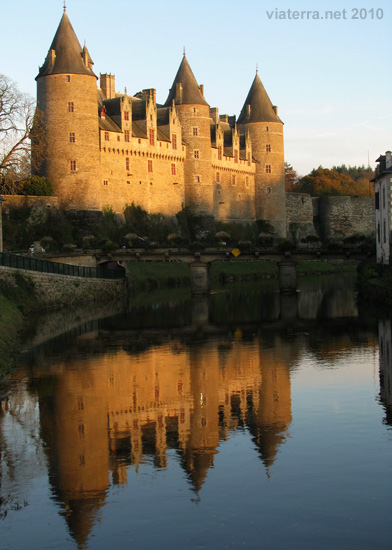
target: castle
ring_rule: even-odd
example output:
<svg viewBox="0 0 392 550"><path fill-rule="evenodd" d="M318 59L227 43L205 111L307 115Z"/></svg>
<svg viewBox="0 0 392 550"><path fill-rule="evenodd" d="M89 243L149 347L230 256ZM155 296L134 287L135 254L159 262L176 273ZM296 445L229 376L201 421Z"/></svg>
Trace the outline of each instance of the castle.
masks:
<svg viewBox="0 0 392 550"><path fill-rule="evenodd" d="M45 61L36 77L38 109L43 113L46 141L46 154L39 174L50 178L56 195L67 208L77 210L100 210L110 205L116 213L122 213L126 204L134 203L149 212L173 216L185 206L196 215L211 216L218 220L244 222L263 220L270 223L278 235L285 236L286 230L283 130L283 125L265 90L257 72L239 117L220 115L217 108L210 108L204 96L204 86L198 85L186 57L185 52L167 99L163 105L157 103L155 89L146 89L134 96L115 92L115 75L101 74L98 88L92 60L86 46L81 48L65 9Z"/></svg>

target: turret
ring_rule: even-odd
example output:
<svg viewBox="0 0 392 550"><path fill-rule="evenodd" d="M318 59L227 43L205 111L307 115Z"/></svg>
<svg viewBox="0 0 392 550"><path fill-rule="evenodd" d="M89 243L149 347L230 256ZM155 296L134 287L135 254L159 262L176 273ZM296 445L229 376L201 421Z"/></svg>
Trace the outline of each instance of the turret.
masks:
<svg viewBox="0 0 392 550"><path fill-rule="evenodd" d="M210 110L208 103L204 98L203 86L199 87L184 53L182 61L166 101L165 107L171 107L174 103L182 128L182 138L187 147L185 166L185 202L195 214L212 215L213 195L211 159Z"/></svg>
<svg viewBox="0 0 392 550"><path fill-rule="evenodd" d="M249 135L251 141L253 158L257 160L255 193L256 211L256 218L270 223L280 237L284 237L286 232L285 183L284 158L283 124L278 115L278 109L271 102L257 72L237 122L240 132Z"/></svg>
<svg viewBox="0 0 392 550"><path fill-rule="evenodd" d="M64 7L64 12L45 61L36 78L37 84L37 99L38 109L42 112L45 131L46 145L45 159L40 168L40 173L51 180L55 194L66 203L67 208L95 210L100 208L100 167L96 76L92 70L93 63L86 46L82 50Z"/></svg>

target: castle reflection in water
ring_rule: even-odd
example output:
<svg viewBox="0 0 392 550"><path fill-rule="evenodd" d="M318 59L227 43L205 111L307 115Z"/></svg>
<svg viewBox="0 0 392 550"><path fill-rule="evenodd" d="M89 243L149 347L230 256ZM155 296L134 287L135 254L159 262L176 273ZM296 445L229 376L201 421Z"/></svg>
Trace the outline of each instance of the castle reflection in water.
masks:
<svg viewBox="0 0 392 550"><path fill-rule="evenodd" d="M299 321L297 304L286 308L286 314L276 314L277 327L245 327L222 331L215 325L209 325L210 311L206 302L193 303L192 323L182 332L150 335L133 331L113 337L103 331L82 335L71 348L59 354L40 356L27 366L18 370L16 379L27 385L29 398L37 404L40 439L44 442L51 487L64 512L72 536L81 544L87 539L100 507L104 505L108 487L112 484L126 484L129 468L139 469L144 462L153 463L159 470L167 467L169 452L174 451L192 490L200 496L221 443L237 430L246 429L251 435L255 450L259 455L261 468L268 475L288 435L292 419L290 375L304 350L313 347L313 353L330 357L339 354L339 350L350 346L348 334L340 330L335 310L334 317L335 337L325 340L317 335L312 345L312 333ZM390 405L390 352L390 324L380 331L380 336L387 342L384 356L382 344L380 354L385 360L381 366L389 389L383 384L382 402ZM365 331L360 338L362 347L377 347L375 335ZM294 336L286 328L298 326ZM12 396L6 408L12 410ZM324 330L321 324L316 331Z"/></svg>

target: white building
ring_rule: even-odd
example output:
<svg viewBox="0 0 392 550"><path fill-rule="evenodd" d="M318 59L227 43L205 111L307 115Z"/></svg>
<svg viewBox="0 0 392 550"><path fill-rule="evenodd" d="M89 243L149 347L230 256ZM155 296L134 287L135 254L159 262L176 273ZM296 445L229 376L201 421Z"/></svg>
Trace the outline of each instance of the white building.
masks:
<svg viewBox="0 0 392 550"><path fill-rule="evenodd" d="M391 191L392 183L392 155L391 151L387 151L384 156L382 155L376 160L379 164L376 170L376 175L373 181L375 185L376 230L377 254L377 263L390 264L391 250L392 210L391 203L392 195Z"/></svg>

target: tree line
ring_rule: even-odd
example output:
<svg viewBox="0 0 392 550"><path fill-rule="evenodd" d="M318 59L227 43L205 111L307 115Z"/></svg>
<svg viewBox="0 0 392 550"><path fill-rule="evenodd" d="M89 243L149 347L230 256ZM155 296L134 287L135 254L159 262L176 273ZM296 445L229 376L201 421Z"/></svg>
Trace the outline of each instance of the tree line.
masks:
<svg viewBox="0 0 392 550"><path fill-rule="evenodd" d="M374 192L373 185L369 182L375 175L374 171L364 165L360 166L347 166L343 164L339 166L333 166L330 170L321 166L313 170L307 175L303 177L299 177L293 166L285 162L285 174L286 192L308 193L312 196L354 196L367 197L374 196Z"/></svg>

